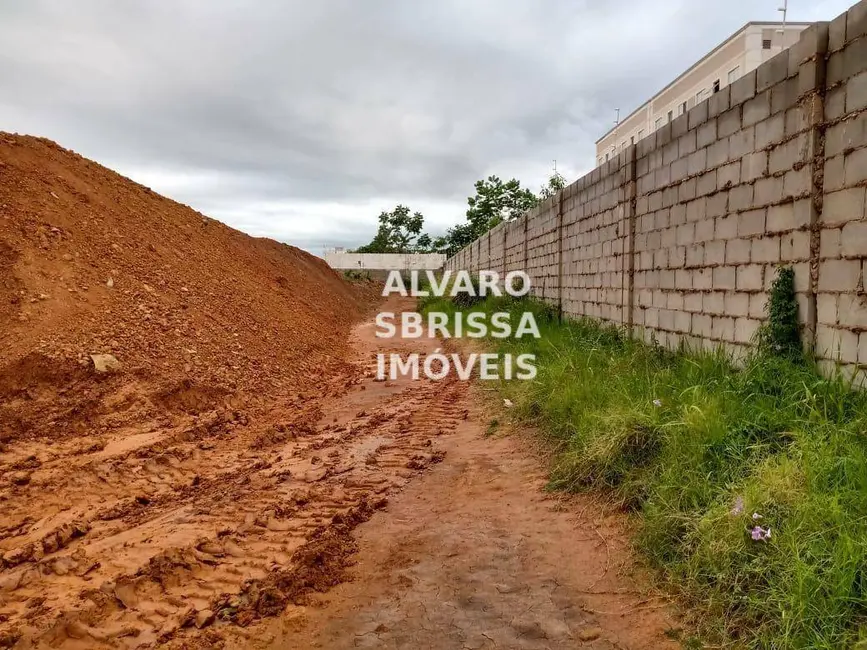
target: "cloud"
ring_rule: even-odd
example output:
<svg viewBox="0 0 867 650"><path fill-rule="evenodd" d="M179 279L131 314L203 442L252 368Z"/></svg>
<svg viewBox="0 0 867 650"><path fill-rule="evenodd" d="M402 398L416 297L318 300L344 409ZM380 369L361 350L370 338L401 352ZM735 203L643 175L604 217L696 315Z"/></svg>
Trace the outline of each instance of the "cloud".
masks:
<svg viewBox="0 0 867 650"><path fill-rule="evenodd" d="M361 244L375 233L377 213L401 201L426 213L433 231L460 221L474 181L490 173L517 177L536 190L556 162L570 179L593 168L594 141L611 126L615 106L629 112L749 19L777 19L775 1L711 3L682 0L626 0L614 3L585 0L451 0L408 2L400 0L325 0L315 3L292 0L185 0L133 3L110 0L10 0L0 7L0 128L49 137L208 214L253 234L274 236L317 252L323 244ZM789 20L830 18L847 8L848 2L828 1L790 11Z"/></svg>

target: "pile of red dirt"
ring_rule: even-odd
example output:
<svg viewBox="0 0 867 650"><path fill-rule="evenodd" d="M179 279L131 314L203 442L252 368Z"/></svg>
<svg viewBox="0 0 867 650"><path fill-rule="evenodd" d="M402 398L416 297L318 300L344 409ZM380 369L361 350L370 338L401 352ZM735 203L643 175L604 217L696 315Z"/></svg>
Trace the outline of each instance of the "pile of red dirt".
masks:
<svg viewBox="0 0 867 650"><path fill-rule="evenodd" d="M230 408L282 394L303 403L305 394L316 394L318 379L341 367L347 331L369 303L372 292L348 284L321 260L289 245L245 235L45 139L0 132L0 444L19 438L55 439L112 428L139 416L177 413L196 414L223 404ZM112 355L118 363L99 373L91 355Z"/></svg>

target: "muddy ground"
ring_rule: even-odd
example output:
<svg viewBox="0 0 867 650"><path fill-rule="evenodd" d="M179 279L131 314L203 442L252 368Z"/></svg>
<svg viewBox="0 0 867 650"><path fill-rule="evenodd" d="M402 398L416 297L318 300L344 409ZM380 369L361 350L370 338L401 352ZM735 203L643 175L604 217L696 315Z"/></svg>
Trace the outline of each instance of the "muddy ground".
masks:
<svg viewBox="0 0 867 650"><path fill-rule="evenodd" d="M486 438L487 408L468 384L452 380L379 382L373 377L376 351L431 352L438 342L376 338L372 319L352 329L345 360L322 374L304 400L276 402L251 417L227 409L194 410L134 433L126 427L100 437L70 436L54 442L17 439L0 454L0 473L19 478L4 488L0 544L4 564L0 574L0 647L111 648L316 648L674 648L667 635L677 626L666 603L635 578L617 518L602 518L594 502L548 495L544 490L544 464L523 436ZM192 389L170 397L183 405L209 400ZM382 310L413 309L412 301L393 299Z"/></svg>

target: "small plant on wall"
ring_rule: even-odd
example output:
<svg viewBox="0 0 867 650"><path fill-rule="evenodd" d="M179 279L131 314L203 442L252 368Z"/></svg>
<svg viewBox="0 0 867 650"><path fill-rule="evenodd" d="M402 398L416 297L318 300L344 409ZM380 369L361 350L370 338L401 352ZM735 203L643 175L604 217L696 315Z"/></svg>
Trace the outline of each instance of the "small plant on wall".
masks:
<svg viewBox="0 0 867 650"><path fill-rule="evenodd" d="M772 284L766 307L769 319L759 332L759 342L762 349L771 355L795 360L803 358L803 349L800 337L800 327L798 319L798 304L795 291L795 281L794 270L790 267L778 267L776 276Z"/></svg>

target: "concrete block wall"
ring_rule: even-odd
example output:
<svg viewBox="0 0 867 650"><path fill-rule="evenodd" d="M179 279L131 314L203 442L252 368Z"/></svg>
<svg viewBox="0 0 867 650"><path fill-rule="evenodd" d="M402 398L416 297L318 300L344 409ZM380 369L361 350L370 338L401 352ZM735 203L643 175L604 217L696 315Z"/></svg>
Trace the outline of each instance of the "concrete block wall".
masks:
<svg viewBox="0 0 867 650"><path fill-rule="evenodd" d="M580 179L515 221L503 225L504 270L525 269L532 276L535 294L556 305L568 316L588 316L632 329L635 335L670 346L724 347L738 354L748 349L763 321L768 292L779 265L793 266L805 340L828 365L841 360L850 369L867 365L867 215L867 4L864 0L830 23L817 23L803 32L798 43ZM487 260L464 250L447 262L448 268L480 270Z"/></svg>
<svg viewBox="0 0 867 650"><path fill-rule="evenodd" d="M862 2L830 23L828 34L824 108L824 151L819 152L824 158L823 199L818 207L816 352L828 364L840 360L852 371L858 364L867 366L867 298L864 281L867 252L867 224L865 198L867 190L867 3Z"/></svg>

